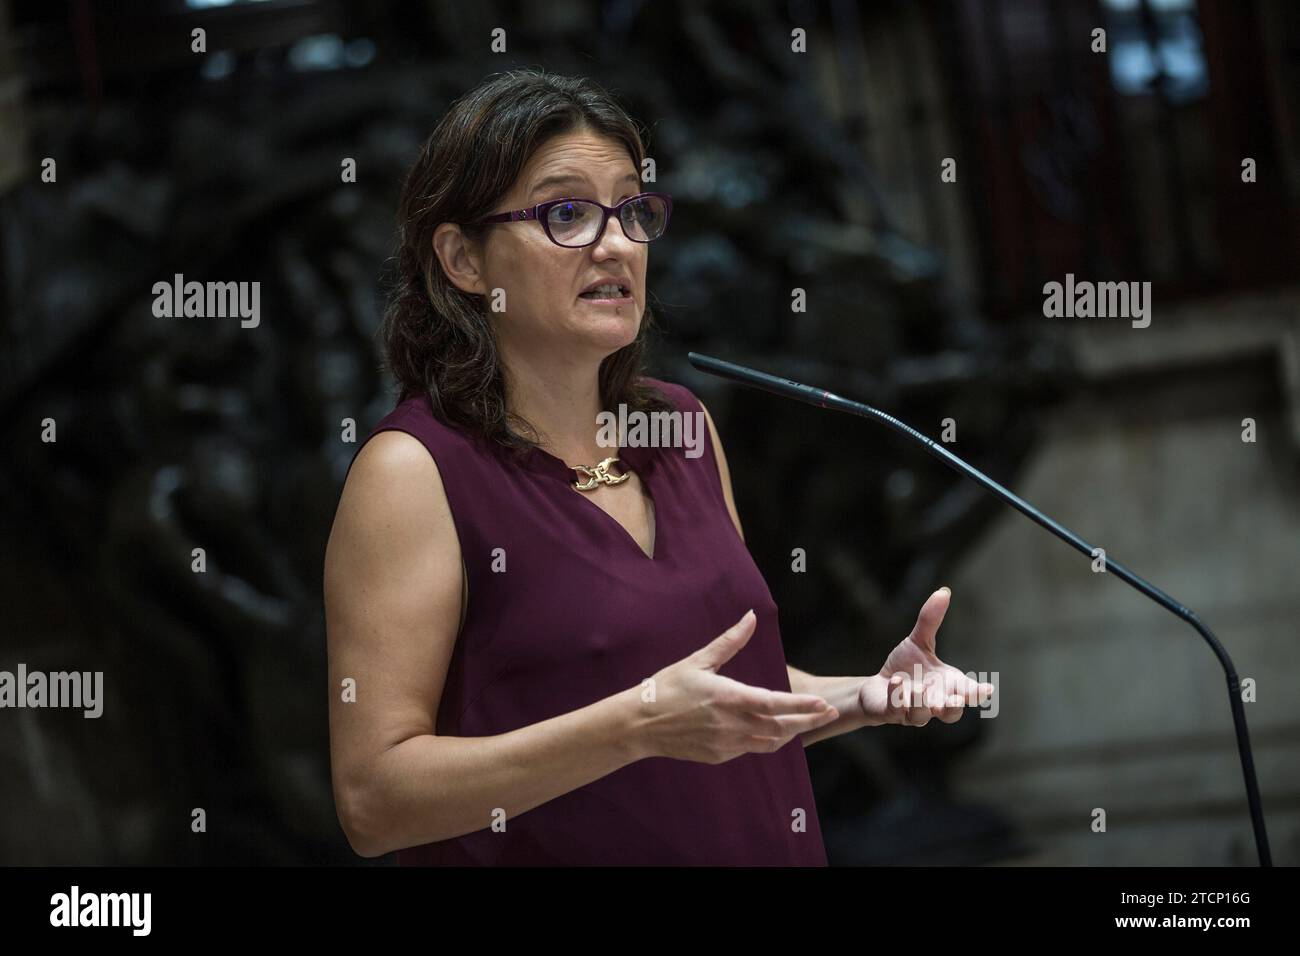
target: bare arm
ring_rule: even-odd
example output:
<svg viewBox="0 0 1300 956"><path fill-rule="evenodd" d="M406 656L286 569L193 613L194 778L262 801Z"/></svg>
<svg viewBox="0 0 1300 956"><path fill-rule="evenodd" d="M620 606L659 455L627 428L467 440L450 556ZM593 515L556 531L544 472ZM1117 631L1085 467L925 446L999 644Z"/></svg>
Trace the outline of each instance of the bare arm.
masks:
<svg viewBox="0 0 1300 956"><path fill-rule="evenodd" d="M878 725L873 721L869 720L860 703L859 692L866 677L844 676L825 677L813 675L787 664L787 669L792 693L817 695L835 707L840 715L837 720L800 735L805 747L820 740L867 726ZM718 465L726 504L740 536L744 539L743 530L735 504L731 480L725 454L715 425L706 407L701 403L709 428Z"/></svg>
<svg viewBox="0 0 1300 956"><path fill-rule="evenodd" d="M859 700L863 681L879 679L854 676L816 676L787 665L792 692L812 694L822 697L837 709L841 716L838 720L804 734L801 738L805 747L820 740L867 726L879 726L882 722L868 718Z"/></svg>
<svg viewBox="0 0 1300 956"><path fill-rule="evenodd" d="M404 847L451 838L490 826L497 807L513 817L643 757L631 732L637 706L636 688L602 699L586 707L500 735L476 738L435 737L435 720L462 611L462 560L455 528L435 462L417 439L398 430L376 434L357 455L344 490L326 553L325 596L329 662L331 766L335 799L344 832L356 853L370 858ZM355 679L355 703L343 700L343 681Z"/></svg>

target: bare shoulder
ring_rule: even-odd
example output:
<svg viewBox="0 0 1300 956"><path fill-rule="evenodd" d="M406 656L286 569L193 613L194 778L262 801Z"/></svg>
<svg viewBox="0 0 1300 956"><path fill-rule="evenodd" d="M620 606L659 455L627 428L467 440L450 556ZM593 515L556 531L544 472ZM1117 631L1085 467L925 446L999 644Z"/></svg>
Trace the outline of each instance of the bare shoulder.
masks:
<svg viewBox="0 0 1300 956"><path fill-rule="evenodd" d="M718 430L709 411L701 400L700 406L709 430L713 448L723 482L724 489L730 499L731 491L729 469Z"/></svg>
<svg viewBox="0 0 1300 956"><path fill-rule="evenodd" d="M729 467L718 430L705 404L696 397L702 410L709 429L713 448L725 501L733 522L742 540L744 539L744 533L735 502Z"/></svg>
<svg viewBox="0 0 1300 956"><path fill-rule="evenodd" d="M459 593L461 555L452 515L436 461L419 439L401 430L387 430L370 437L355 458L344 486L326 552L326 591L374 587L387 590L392 582L444 578L454 582Z"/></svg>
<svg viewBox="0 0 1300 956"><path fill-rule="evenodd" d="M450 520L450 510L436 461L419 439L407 432L393 429L372 436L359 451L348 474L340 501L339 516L369 519L367 526L375 530L377 522L389 531L400 531L400 524L437 521L444 515Z"/></svg>
<svg viewBox="0 0 1300 956"><path fill-rule="evenodd" d="M744 532L735 503L729 467L718 430L704 402L690 389L684 385L643 375L642 379L660 392L682 412L692 412L692 404L697 405L702 412L710 434L711 443L717 465L718 476L726 506L739 535L743 542Z"/></svg>
<svg viewBox="0 0 1300 956"><path fill-rule="evenodd" d="M426 481L431 477L438 478L437 463L420 440L408 432L391 428L369 438L356 456L348 476L348 486L354 483L365 487L397 482ZM441 489L440 477L437 485Z"/></svg>
<svg viewBox="0 0 1300 956"><path fill-rule="evenodd" d="M722 474L726 476L726 462L719 433L711 415L702 400L690 389L684 385L643 375L642 380L653 387L662 394L681 412L691 412L695 404L703 414L709 430L714 451ZM730 493L729 481L724 480L724 490Z"/></svg>

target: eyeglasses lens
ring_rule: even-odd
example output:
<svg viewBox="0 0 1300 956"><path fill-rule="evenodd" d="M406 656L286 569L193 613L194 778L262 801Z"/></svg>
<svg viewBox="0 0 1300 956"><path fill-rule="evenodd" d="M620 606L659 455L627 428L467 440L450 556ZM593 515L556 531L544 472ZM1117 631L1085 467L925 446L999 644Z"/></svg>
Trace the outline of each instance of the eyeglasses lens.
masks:
<svg viewBox="0 0 1300 956"><path fill-rule="evenodd" d="M551 235L558 243L568 246L581 246L589 244L595 240L603 219L603 210L594 203L577 200L551 207L547 219ZM649 242L662 235L666 221L666 205L660 197L640 196L622 206L619 212L622 226L626 235L634 241Z"/></svg>

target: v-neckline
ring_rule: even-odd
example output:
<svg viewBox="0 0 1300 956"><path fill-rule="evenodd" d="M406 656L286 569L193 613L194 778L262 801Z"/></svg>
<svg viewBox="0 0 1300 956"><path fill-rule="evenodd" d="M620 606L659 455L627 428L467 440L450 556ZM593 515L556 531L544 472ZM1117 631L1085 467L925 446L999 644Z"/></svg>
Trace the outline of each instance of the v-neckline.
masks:
<svg viewBox="0 0 1300 956"><path fill-rule="evenodd" d="M643 560L653 564L658 563L663 552L659 503L647 480L647 473L653 470L646 455L649 449L639 447L619 448L613 457L619 458L619 467L625 471L634 471L641 485L643 494L650 502L652 521L651 552L647 553L629 530L611 514L574 487L573 483L578 477L575 471L561 459L535 445L532 450L531 460L544 471L564 481L569 492L584 500L587 506L599 513L605 521L610 522Z"/></svg>
<svg viewBox="0 0 1300 956"><path fill-rule="evenodd" d="M587 497L585 493L569 485L570 490L602 514L609 521L613 523L639 554L651 562L655 561L657 555L661 553L659 530L659 517L655 498L643 476L638 472L637 477L641 484L644 496L650 501L651 525L651 550L648 554L628 529L609 512Z"/></svg>

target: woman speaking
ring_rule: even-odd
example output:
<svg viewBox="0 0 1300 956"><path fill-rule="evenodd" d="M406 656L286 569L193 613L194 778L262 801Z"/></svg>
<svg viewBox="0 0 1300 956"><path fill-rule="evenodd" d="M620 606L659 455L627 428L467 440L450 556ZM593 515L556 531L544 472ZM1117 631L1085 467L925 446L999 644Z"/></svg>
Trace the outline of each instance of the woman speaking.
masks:
<svg viewBox="0 0 1300 956"><path fill-rule="evenodd" d="M873 677L818 677L786 665L773 598L744 543L723 449L708 413L689 389L641 374L651 320L645 281L650 244L664 237L673 209L669 195L640 189L644 145L636 125L608 94L587 80L525 71L496 75L452 105L425 144L405 183L398 212L397 282L383 326L385 358L403 393L357 451L345 482L325 558L332 780L340 822L355 852L368 858L395 851L402 865L826 865L826 858L803 746L869 725L953 721L986 690L935 656L935 635L950 596L941 588L922 607L916 626ZM695 453L672 443L611 448L596 427L602 412L703 418L710 436Z"/></svg>

